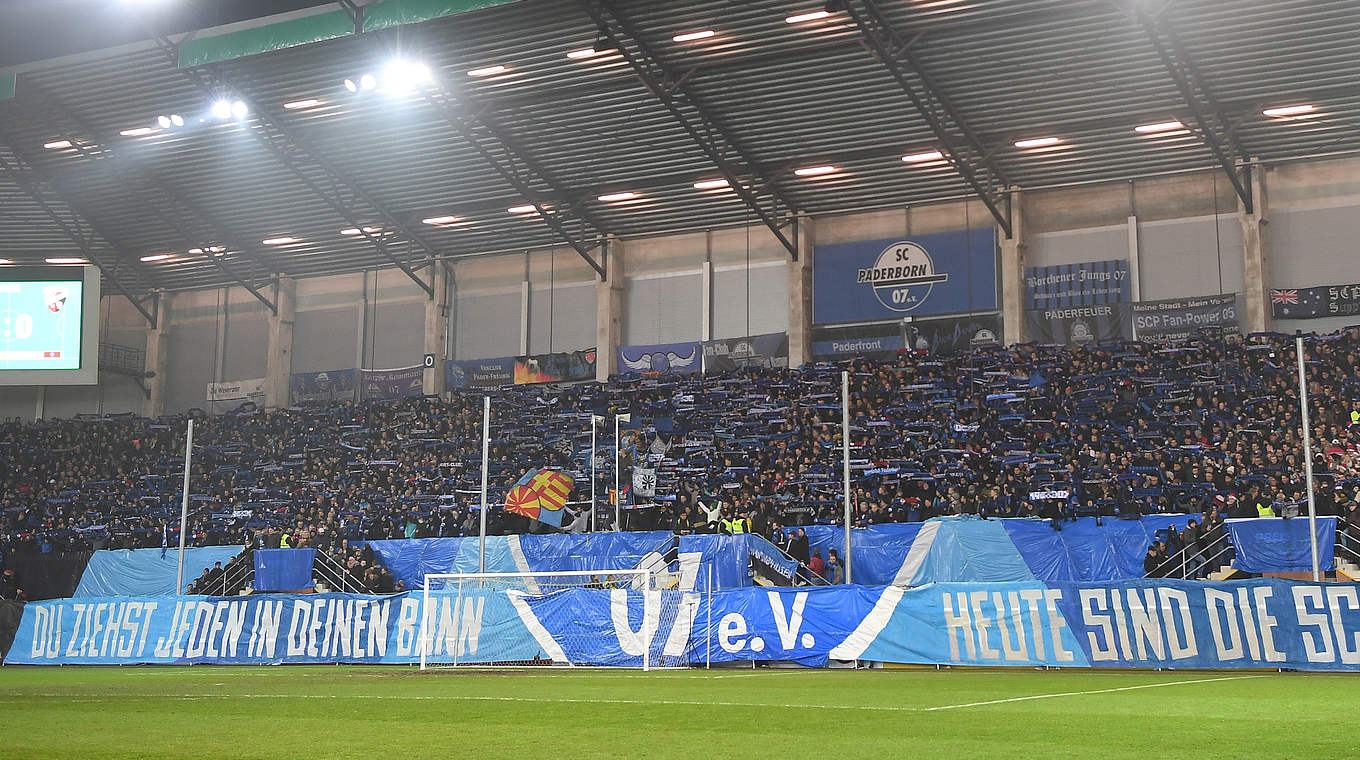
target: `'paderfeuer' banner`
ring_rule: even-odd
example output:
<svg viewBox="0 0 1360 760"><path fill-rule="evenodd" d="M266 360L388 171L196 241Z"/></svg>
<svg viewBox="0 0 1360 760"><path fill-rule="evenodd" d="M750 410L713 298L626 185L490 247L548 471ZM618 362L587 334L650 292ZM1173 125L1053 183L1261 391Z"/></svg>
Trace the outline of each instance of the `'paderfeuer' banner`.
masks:
<svg viewBox="0 0 1360 760"><path fill-rule="evenodd" d="M1218 583L1153 580L1101 583L931 584L919 587L742 588L707 594L674 590L645 605L642 592L619 589L575 589L539 596L512 590L434 593L428 610L417 593L380 597L332 594L56 600L26 604L7 664L262 663L411 663L419 660L423 627L430 661L464 663L548 660L578 664L639 665L644 649L654 653L653 664L763 660L824 664L830 659L959 665L1172 668L1288 668L1306 670L1360 670L1360 590L1354 585L1259 579Z"/></svg>

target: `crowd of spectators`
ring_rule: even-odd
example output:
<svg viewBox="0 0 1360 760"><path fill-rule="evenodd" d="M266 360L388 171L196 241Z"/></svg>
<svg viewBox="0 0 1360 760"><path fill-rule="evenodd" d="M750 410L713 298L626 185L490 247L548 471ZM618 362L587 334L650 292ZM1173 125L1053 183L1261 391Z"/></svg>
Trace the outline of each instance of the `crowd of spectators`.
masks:
<svg viewBox="0 0 1360 760"><path fill-rule="evenodd" d="M918 521L945 514L1067 518L1176 512L1201 514L1200 525L1218 525L1224 517L1293 513L1306 500L1292 336L1260 335L1248 338L1204 336L1176 345L1135 343L1069 348L1029 344L943 356L906 352L889 358L813 364L798 370L748 368L724 375L631 376L600 385L521 386L494 391L489 468L492 505L531 467L555 466L577 475L565 526L575 531L589 528L591 416L605 416L598 432L596 529L614 528L612 415L627 413L624 482L635 467L655 474L654 492L623 511L623 528L716 531L735 518L749 531L776 538L778 526L840 520L840 371L850 370L852 398L852 480L855 525ZM189 544L314 546L338 557L379 588L389 585L378 562L348 543L371 539L476 535L481 458L480 393L453 393L448 397L335 404L202 419L196 426ZM176 545L183 453L183 417L154 420L124 416L0 425L0 542L7 552ZM1356 357L1360 336L1352 330L1310 340L1308 358L1318 512L1351 516L1360 491L1360 382ZM486 517L492 534L555 530L493 506Z"/></svg>

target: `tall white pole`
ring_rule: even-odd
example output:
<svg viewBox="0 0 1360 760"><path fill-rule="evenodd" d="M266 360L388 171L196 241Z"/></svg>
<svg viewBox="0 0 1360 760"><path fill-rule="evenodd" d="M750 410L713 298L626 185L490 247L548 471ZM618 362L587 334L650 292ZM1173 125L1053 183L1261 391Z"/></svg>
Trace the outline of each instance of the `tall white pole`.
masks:
<svg viewBox="0 0 1360 760"><path fill-rule="evenodd" d="M1296 331L1296 352L1298 372L1298 380L1304 450L1311 556L1314 582L1320 582L1320 566L1318 552L1311 441L1307 386L1306 382L1303 335Z"/></svg>
<svg viewBox="0 0 1360 760"><path fill-rule="evenodd" d="M484 397L482 456L481 483L480 496L481 500L479 538L479 572L486 572L485 564L486 530L488 506L487 501L488 481L489 445L489 431L491 400L489 395Z"/></svg>
<svg viewBox="0 0 1360 760"><path fill-rule="evenodd" d="M176 594L183 594L185 589L183 581L184 567L184 557L186 542L190 472L191 468L194 422L192 418L188 420L184 462L184 473L182 491L181 516L176 590Z"/></svg>
<svg viewBox="0 0 1360 760"><path fill-rule="evenodd" d="M844 531L844 577L846 585L852 583L851 528L852 510L850 467L850 415L849 408L850 400L848 379L849 375L848 371L842 371L842 439L843 491L845 520Z"/></svg>
<svg viewBox="0 0 1360 760"><path fill-rule="evenodd" d="M615 515L616 519L615 526L615 531L621 531L621 501L619 468L620 462L619 419L617 412L614 417L614 487Z"/></svg>
<svg viewBox="0 0 1360 760"><path fill-rule="evenodd" d="M596 498L596 433L598 417L592 413L591 416L591 445L590 464L591 484L590 529L592 533L596 531L596 518L595 516L597 503Z"/></svg>

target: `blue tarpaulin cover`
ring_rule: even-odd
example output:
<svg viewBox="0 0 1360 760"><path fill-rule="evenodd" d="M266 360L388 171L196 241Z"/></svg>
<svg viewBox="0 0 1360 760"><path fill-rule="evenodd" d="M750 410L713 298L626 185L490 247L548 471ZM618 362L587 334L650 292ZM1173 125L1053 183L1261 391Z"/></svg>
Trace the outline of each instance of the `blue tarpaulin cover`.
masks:
<svg viewBox="0 0 1360 760"><path fill-rule="evenodd" d="M139 596L171 596L176 594L175 581L177 573L178 550L164 552L158 548L130 550L102 550L94 552L73 595L78 598L90 597ZM185 548L184 582L186 587L216 562L225 564L242 551L243 546L221 546Z"/></svg>
<svg viewBox="0 0 1360 760"><path fill-rule="evenodd" d="M312 571L316 550L312 548L292 548L290 549L259 549L253 553L255 572L254 587L255 591L299 591L313 587Z"/></svg>
<svg viewBox="0 0 1360 760"><path fill-rule="evenodd" d="M1257 573L1278 572L1304 572L1312 570L1311 549L1307 518L1249 518L1226 521L1237 554L1234 566L1245 572ZM1316 517L1317 542L1320 570L1332 570L1334 565L1336 517Z"/></svg>

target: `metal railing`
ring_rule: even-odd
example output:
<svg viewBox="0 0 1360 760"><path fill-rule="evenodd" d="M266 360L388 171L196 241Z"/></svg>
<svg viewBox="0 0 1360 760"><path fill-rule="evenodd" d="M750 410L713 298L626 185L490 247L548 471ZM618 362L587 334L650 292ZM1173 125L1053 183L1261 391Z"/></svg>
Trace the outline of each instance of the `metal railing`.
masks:
<svg viewBox="0 0 1360 760"><path fill-rule="evenodd" d="M1176 578L1188 580L1198 579L1202 574L1206 575L1221 564L1220 560L1226 558L1230 560L1234 549L1229 539L1229 534L1225 531L1203 548L1185 547L1169 556L1155 567L1146 577Z"/></svg>
<svg viewBox="0 0 1360 760"><path fill-rule="evenodd" d="M342 562L321 549L317 549L313 566L314 580L323 582L334 591L360 593L368 593L365 583L346 568Z"/></svg>
<svg viewBox="0 0 1360 760"><path fill-rule="evenodd" d="M1337 561L1344 560L1360 565L1360 528L1350 527L1338 519L1338 527L1336 533L1335 554Z"/></svg>

